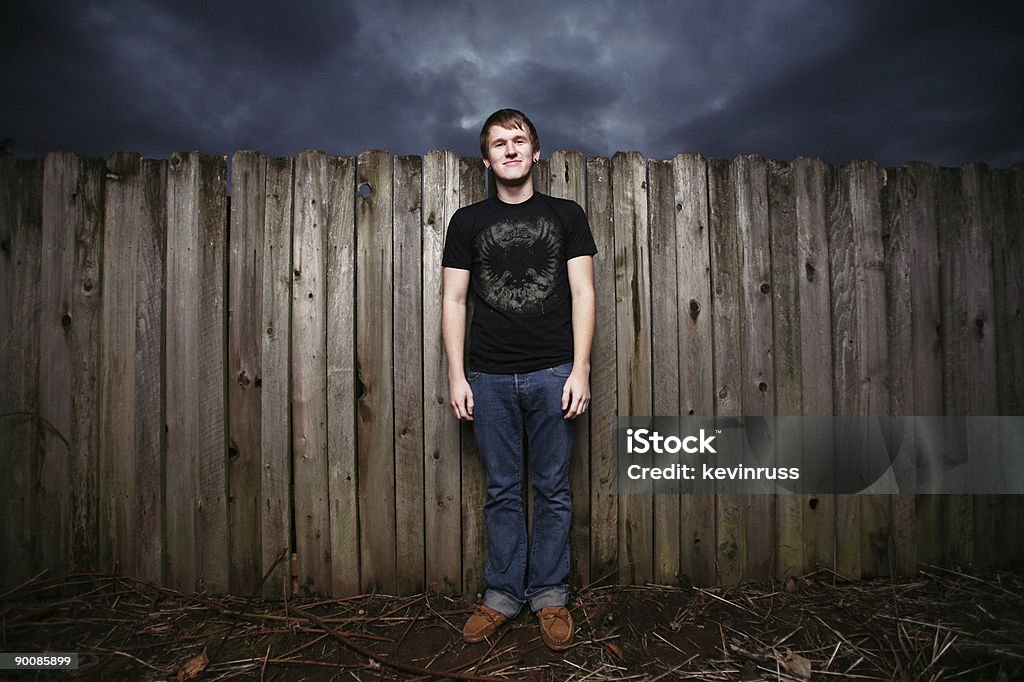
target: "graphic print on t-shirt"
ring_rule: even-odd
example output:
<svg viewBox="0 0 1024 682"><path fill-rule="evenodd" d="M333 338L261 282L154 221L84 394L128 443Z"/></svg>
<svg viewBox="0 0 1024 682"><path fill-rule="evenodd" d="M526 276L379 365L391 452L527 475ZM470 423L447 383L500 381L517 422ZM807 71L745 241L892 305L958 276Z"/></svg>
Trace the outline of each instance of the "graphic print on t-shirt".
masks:
<svg viewBox="0 0 1024 682"><path fill-rule="evenodd" d="M534 217L528 220L500 222L482 230L475 237L481 261L478 284L478 293L492 307L506 312L524 314L543 312L545 302L555 289L562 253L561 239L553 223L546 219Z"/></svg>

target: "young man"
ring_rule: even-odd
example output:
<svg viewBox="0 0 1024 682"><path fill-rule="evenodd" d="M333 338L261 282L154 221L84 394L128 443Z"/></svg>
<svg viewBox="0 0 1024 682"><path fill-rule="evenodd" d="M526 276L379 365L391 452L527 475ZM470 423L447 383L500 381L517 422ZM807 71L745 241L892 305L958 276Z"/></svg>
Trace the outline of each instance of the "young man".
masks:
<svg viewBox="0 0 1024 682"><path fill-rule="evenodd" d="M443 258L442 330L448 363L451 406L457 419L471 421L488 488L484 510L489 547L484 576L488 586L483 600L463 628L466 642L480 642L517 614L525 603L538 615L543 640L551 649L564 650L573 644L574 626L567 608L571 511L569 472L574 440L574 418L586 411L590 401L590 354L595 324L593 258L596 248L585 213L577 203L533 192L531 172L541 153L536 128L522 112L506 108L489 116L480 133L483 164L493 171L498 195L457 211L450 221ZM535 500L532 543L528 553L524 498L524 453L528 453ZM470 291L474 299L468 362L464 362L466 299Z"/></svg>

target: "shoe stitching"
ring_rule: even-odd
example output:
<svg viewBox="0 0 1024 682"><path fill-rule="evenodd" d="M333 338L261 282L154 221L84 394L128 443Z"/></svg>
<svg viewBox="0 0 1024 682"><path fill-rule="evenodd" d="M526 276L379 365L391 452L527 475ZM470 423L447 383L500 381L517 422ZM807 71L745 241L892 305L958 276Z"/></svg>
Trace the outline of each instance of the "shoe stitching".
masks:
<svg viewBox="0 0 1024 682"><path fill-rule="evenodd" d="M476 629L465 633L471 636L475 636L492 626L496 629L504 622L504 616L498 611L496 616L481 606L483 605L476 605L474 614L470 619L474 618L478 615L482 615L486 620L481 626Z"/></svg>
<svg viewBox="0 0 1024 682"><path fill-rule="evenodd" d="M538 616L542 623L542 633L554 642L559 644L570 641L574 635L571 616L568 611L563 606L563 610L545 613L538 613ZM550 621L558 620L564 623L567 627L568 631L564 636L558 636L551 632L550 627Z"/></svg>

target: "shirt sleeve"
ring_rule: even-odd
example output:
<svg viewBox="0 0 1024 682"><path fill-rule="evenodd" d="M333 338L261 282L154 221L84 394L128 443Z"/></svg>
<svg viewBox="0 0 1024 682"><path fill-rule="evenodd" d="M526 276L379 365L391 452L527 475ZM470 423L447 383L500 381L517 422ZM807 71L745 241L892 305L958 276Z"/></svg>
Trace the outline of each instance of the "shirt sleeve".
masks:
<svg viewBox="0 0 1024 682"><path fill-rule="evenodd" d="M472 252L466 234L463 223L464 212L460 209L451 218L446 235L441 267L472 270Z"/></svg>
<svg viewBox="0 0 1024 682"><path fill-rule="evenodd" d="M573 202L568 217L568 234L566 250L566 259L568 260L576 257L597 254L597 249L586 214L578 203Z"/></svg>

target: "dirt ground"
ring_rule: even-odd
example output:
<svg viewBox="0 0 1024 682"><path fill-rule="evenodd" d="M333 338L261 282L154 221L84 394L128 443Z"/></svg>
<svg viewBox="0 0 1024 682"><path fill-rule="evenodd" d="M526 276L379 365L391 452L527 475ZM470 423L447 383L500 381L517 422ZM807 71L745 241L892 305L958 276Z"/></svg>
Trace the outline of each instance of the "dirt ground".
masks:
<svg viewBox="0 0 1024 682"><path fill-rule="evenodd" d="M0 650L8 652L78 652L81 664L76 671L0 671L0 678L16 680L422 680L427 679L580 680L1024 680L1024 572L977 573L929 567L911 579L848 582L825 570L780 584L759 583L730 588L592 587L575 594L570 607L578 629L575 647L558 654L543 646L533 614L524 613L486 642L469 645L460 640L460 627L471 611L470 602L436 594L405 596L368 595L341 600L276 602L179 594L129 579L94 574L35 580L0 595Z"/></svg>

